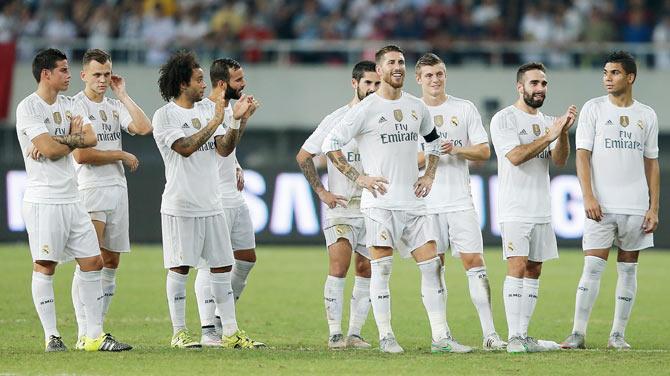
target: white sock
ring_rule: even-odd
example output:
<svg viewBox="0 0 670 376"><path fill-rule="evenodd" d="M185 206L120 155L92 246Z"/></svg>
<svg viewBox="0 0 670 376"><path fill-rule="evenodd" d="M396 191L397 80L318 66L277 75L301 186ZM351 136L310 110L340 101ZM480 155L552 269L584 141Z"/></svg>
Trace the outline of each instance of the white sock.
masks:
<svg viewBox="0 0 670 376"><path fill-rule="evenodd" d="M342 334L342 330L341 325L343 306L345 278L340 278L328 275L324 287L324 301L327 321L328 323L330 336L337 334Z"/></svg>
<svg viewBox="0 0 670 376"><path fill-rule="evenodd" d="M362 328L367 318L371 306L370 299L370 278L367 278L356 276L353 288L350 304L350 318L347 336L355 335L360 336Z"/></svg>
<svg viewBox="0 0 670 376"><path fill-rule="evenodd" d="M393 335L391 324L391 298L389 285L389 281L392 270L392 255L371 261L371 271L370 294L372 308L379 334L379 338L382 339L388 335Z"/></svg>
<svg viewBox="0 0 670 376"><path fill-rule="evenodd" d="M446 303L448 296L448 292L446 282L446 269L445 265L441 264L440 271L440 282L442 287L444 291L445 306L446 308Z"/></svg>
<svg viewBox="0 0 670 376"><path fill-rule="evenodd" d="M232 271L232 278L231 282L235 300L239 299L247 283L247 279L250 272L254 266L256 262L250 262L236 259Z"/></svg>
<svg viewBox="0 0 670 376"><path fill-rule="evenodd" d="M577 288L573 328L573 332L579 333L585 335L590 314L599 292L600 282L602 274L606 266L606 260L593 256L585 256L583 271Z"/></svg>
<svg viewBox="0 0 670 376"><path fill-rule="evenodd" d="M637 263L633 263L617 262L617 268L618 276L616 288L616 295L614 319L612 329L610 335L614 333L619 333L625 337L625 331L635 299L637 287Z"/></svg>
<svg viewBox="0 0 670 376"><path fill-rule="evenodd" d="M226 272L224 273L210 273L211 291L215 301L216 307L220 315L222 327L222 332L224 336L230 336L234 334L238 331L238 327L236 319L235 304L234 296L231 284L232 274L231 272Z"/></svg>
<svg viewBox="0 0 670 376"><path fill-rule="evenodd" d="M523 338L527 337L528 329L530 321L537 303L539 291L539 279L523 278L523 295L521 301L521 306L519 326L519 331Z"/></svg>
<svg viewBox="0 0 670 376"><path fill-rule="evenodd" d="M101 273L101 277L103 293L104 296L103 301L103 318L105 317L109 309L109 306L113 297L115 293L116 287L116 269L108 268L103 267Z"/></svg>
<svg viewBox="0 0 670 376"><path fill-rule="evenodd" d="M37 312L44 331L45 339L48 339L51 335L61 337L57 329L54 291L53 286L53 276L33 271L31 284L33 300Z"/></svg>
<svg viewBox="0 0 670 376"><path fill-rule="evenodd" d="M173 332L175 335L178 331L186 328L185 318L186 296L186 283L188 278L188 274L181 274L168 269L166 281L166 289L168 304L171 320L173 327Z"/></svg>
<svg viewBox="0 0 670 376"><path fill-rule="evenodd" d="M422 300L429 319L433 341L438 341L450 335L450 331L447 324L446 317L446 301L445 296L446 290L442 284L440 275L441 273L441 263L439 258L437 257L429 260L417 263L421 272L421 290Z"/></svg>
<svg viewBox="0 0 670 376"><path fill-rule="evenodd" d="M103 331L103 295L101 277L101 271L92 271L86 272L77 270L79 289L79 297L83 304L86 318L86 336L91 339L99 338Z"/></svg>
<svg viewBox="0 0 670 376"><path fill-rule="evenodd" d="M71 293L74 310L78 328L78 334L77 338L80 338L86 335L86 317L83 303L79 297L79 281L77 271L81 270L80 269L79 265L76 265L75 270L73 274Z"/></svg>
<svg viewBox="0 0 670 376"><path fill-rule="evenodd" d="M216 305L211 290L210 272L206 269L198 269L197 272L194 286L198 309L202 329L214 329L217 320L215 316Z"/></svg>
<svg viewBox="0 0 670 376"><path fill-rule="evenodd" d="M469 289L471 300L477 311L482 329L482 333L484 337L496 332L492 315L490 289L489 282L485 266L480 266L469 269L466 273L468 279Z"/></svg>
<svg viewBox="0 0 670 376"><path fill-rule="evenodd" d="M509 276L506 276L503 287L503 299L505 308L505 312L508 326L508 339L521 335L519 328L520 315L521 311L521 304L523 292L523 279Z"/></svg>

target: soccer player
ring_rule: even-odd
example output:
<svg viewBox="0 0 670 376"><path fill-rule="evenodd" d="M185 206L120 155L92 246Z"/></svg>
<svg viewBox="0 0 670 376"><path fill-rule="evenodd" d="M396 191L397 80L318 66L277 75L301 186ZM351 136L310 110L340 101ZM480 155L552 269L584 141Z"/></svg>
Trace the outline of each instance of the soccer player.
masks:
<svg viewBox="0 0 670 376"><path fill-rule="evenodd" d="M231 100L239 100L246 85L243 69L238 62L232 59L225 58L215 60L210 67L210 75L212 90L208 98L202 100L203 105L208 106L211 116L215 113L216 99L224 95L224 120L214 136L223 135L220 139L224 157L218 158L219 186L219 197L227 223L235 260L232 271L232 289L235 300L239 299L246 285L248 276L256 261L254 231L248 207L238 185L241 171L235 155L235 149L245 129L248 117L243 117L240 121L239 128L232 128L235 124L232 117L233 112ZM201 345L206 346L218 346L221 342L221 321L217 314L211 294L209 273L202 263L198 268L195 284L195 290L202 327ZM263 346L258 341L256 347Z"/></svg>
<svg viewBox="0 0 670 376"><path fill-rule="evenodd" d="M585 348L585 337L588 320L599 290L600 281L612 244L618 247L617 262L618 277L616 286L614 319L607 347L619 350L631 349L624 339L625 331L635 299L637 287L637 267L639 251L653 246L653 233L658 224L660 180L658 159L658 122L656 114L652 108L634 100L632 91L637 74L637 68L633 55L620 51L608 55L603 72L603 80L607 95L592 99L585 103L579 118L576 137L577 156L576 167L583 195L586 215L583 238L584 260L583 272L577 288L573 331L561 346L565 348Z"/></svg>
<svg viewBox="0 0 670 376"><path fill-rule="evenodd" d="M324 118L315 130L303 144L296 157L299 166L310 185L327 206L326 219L323 228L329 259L329 269L324 288L324 300L329 332L328 348L341 349L346 347L361 348L372 347L361 337L361 330L366 320L370 307L370 268L369 253L365 244L365 224L360 208L360 204L362 189L339 172L330 160L327 161L328 177L328 190L324 187L316 171L313 159L317 154L321 154L321 146L325 138L335 125L339 123L348 111L369 95L375 92L381 83L373 61L361 61L353 67L351 83L354 93L350 102L336 110ZM344 300L344 288L346 277L351 261L352 252L355 252L355 280L351 298L349 327L346 340L343 335L341 324ZM344 146L342 150L348 161L356 170L363 171L356 141L352 140Z"/></svg>
<svg viewBox="0 0 670 376"><path fill-rule="evenodd" d="M371 274L370 293L372 306L379 333L381 351L389 353L400 353L404 351L396 341L391 325L389 280L392 268L392 258L394 249L399 251L403 257L413 257L421 272L421 296L430 321L432 338L431 351L436 352L468 352L472 349L453 340L446 322L446 303L440 276L441 264L436 252L435 243L427 228L424 202L418 198L424 197L430 192L439 158L439 138L427 108L420 99L402 91L405 74L405 61L403 52L398 46L389 45L377 51L375 57L376 69L382 80L379 90L368 96L348 112L324 140L323 150L342 174L364 189L361 198L361 209L365 217L366 241L371 257ZM355 138L360 151L364 174L352 166L342 152L343 147ZM416 153L419 134L427 141L426 150L429 155L425 174L419 178Z"/></svg>
<svg viewBox="0 0 670 376"><path fill-rule="evenodd" d="M84 349L88 351L117 351L130 350L131 346L119 342L102 330L103 315L101 274L102 262L94 228L78 195L77 180L71 154L74 149L96 146L96 135L89 123L83 120L74 100L58 93L68 89L71 76L66 56L60 50L48 49L38 53L33 60L32 71L38 85L37 90L21 101L17 107L17 133L28 177L23 206L23 216L26 226L33 263L32 288L33 301L44 330L47 352L67 350L57 329L53 277L58 263L75 259L80 268L76 272L79 279L78 295L83 303L86 317L86 331L84 335Z"/></svg>
<svg viewBox="0 0 670 376"><path fill-rule="evenodd" d="M254 348L253 342L237 325L234 300L231 284L231 271L234 261L228 229L219 197L217 153L223 155L221 136L214 137L214 133L224 120L224 95L217 98L214 114L210 113L208 107L201 103L206 85L202 69L191 52L181 51L175 54L159 69L159 88L161 95L168 103L156 111L153 118L154 137L165 164L166 183L162 198L161 213L164 265L168 269L166 287L169 309L173 327L172 348L198 348L202 345L193 338L185 323L186 283L190 267L195 267L202 257L210 268L211 294L221 317L223 334L221 347L230 348ZM243 95L233 108L234 127L239 126L240 119L255 106L252 98Z"/></svg>
<svg viewBox="0 0 670 376"><path fill-rule="evenodd" d="M568 131L574 122L577 108L571 105L563 116L554 118L539 111L546 96L548 83L543 63L526 63L517 70L517 83L518 101L496 113L491 120L491 137L497 155L499 184L497 202L497 208L503 244L503 256L507 261L507 275L504 282L503 295L508 328L508 338L507 353L546 351L545 347L527 335L528 326L538 298L539 280L543 262L558 257L556 239L551 224L551 212L549 167L550 161L555 165L561 167L565 165L570 152Z"/></svg>
<svg viewBox="0 0 670 376"><path fill-rule="evenodd" d="M84 111L82 116L90 121L97 136L97 143L96 147L75 149L73 155L76 162L78 185L81 198L95 228L103 262L102 274L103 302L103 317L105 316L116 290L116 271L119 265L121 253L130 252L128 200L124 164L133 172L137 169L139 162L133 154L123 151L121 135L123 131L131 135L148 135L152 130L150 121L142 110L127 93L124 79L120 76L112 74L112 64L110 55L106 52L98 49L90 49L84 55L81 77L86 87L73 98ZM84 307L78 293L80 281L75 270L72 286L72 298L78 326L78 336L77 349L83 348L86 329L86 320ZM113 99L105 96L106 91L110 87L118 99Z"/></svg>
<svg viewBox="0 0 670 376"><path fill-rule="evenodd" d="M443 266L445 253L450 247L452 256L460 258L466 271L471 299L478 313L483 333L483 349L488 350L504 350L506 346L496 332L492 314L489 282L483 258L483 242L478 219L471 196L468 161L486 161L491 157L487 134L483 126L479 112L472 102L446 94L445 89L447 75L445 63L435 54L429 53L424 55L417 61L415 70L417 82L422 88L422 100L427 106L442 142L443 154L440 158L437 169L437 176L430 193L426 198L427 220L433 234L436 238L437 250ZM426 164L422 151L419 155L419 168ZM440 276L444 277L444 265Z"/></svg>

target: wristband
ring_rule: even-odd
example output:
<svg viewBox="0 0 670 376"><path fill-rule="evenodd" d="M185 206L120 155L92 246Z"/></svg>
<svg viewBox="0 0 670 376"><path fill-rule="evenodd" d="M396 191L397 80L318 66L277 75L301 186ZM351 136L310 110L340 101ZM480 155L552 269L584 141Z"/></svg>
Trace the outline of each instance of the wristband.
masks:
<svg viewBox="0 0 670 376"><path fill-rule="evenodd" d="M233 120L229 128L232 129L239 129L240 127L240 119L234 119L233 117Z"/></svg>

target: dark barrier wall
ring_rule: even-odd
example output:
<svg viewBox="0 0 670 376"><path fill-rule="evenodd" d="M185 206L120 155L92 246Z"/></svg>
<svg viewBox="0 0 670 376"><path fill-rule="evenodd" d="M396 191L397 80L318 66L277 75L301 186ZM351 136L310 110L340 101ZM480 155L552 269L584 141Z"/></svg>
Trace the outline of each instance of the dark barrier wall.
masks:
<svg viewBox="0 0 670 376"><path fill-rule="evenodd" d="M268 154L275 154L276 158L264 158L264 165L246 168L245 196L251 212L259 244L323 244L323 238L320 230L321 224L322 207L292 160L293 154L299 147L294 145L300 137L276 137L275 140L284 141L293 145L282 145ZM134 174L128 174L131 230L131 241L136 242L160 242L160 204L164 183L164 173L162 161L152 139L126 138L126 148L137 154L141 162L140 169ZM574 170L574 159L569 168L552 171L551 193L552 207L552 222L560 244L564 246L579 246L584 221L581 192ZM0 204L3 209L0 213L0 241L27 240L21 217L21 197L25 174L18 149L14 149L0 165ZM474 201L479 214L485 243L489 245L500 245L499 230L495 216L495 199L497 188L497 178L494 159L482 168L472 169L472 192ZM656 232L655 241L658 248L670 248L670 234L662 229L670 219L664 193L670 191L670 170L661 167L662 175L660 230ZM243 144L238 156L243 165L251 166L260 149L256 146L245 148ZM3 138L4 152L17 147L11 139ZM251 132L244 135L250 139L257 139L269 137L265 132L262 137ZM667 153L661 153L661 166L666 166L663 162ZM14 132L3 132L5 136L15 137ZM664 139L661 146L670 144Z"/></svg>

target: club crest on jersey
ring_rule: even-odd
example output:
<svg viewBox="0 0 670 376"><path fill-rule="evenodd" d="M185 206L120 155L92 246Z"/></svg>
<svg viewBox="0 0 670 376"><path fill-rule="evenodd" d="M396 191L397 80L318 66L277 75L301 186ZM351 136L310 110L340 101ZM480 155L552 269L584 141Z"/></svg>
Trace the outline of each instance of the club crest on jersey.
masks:
<svg viewBox="0 0 670 376"><path fill-rule="evenodd" d="M411 116L415 119L413 120L418 120L418 116L415 110L412 110L411 112Z"/></svg>
<svg viewBox="0 0 670 376"><path fill-rule="evenodd" d="M50 251L49 246L47 245L43 245L41 249L41 252L46 255L48 255Z"/></svg>
<svg viewBox="0 0 670 376"><path fill-rule="evenodd" d="M113 118L117 121L119 121L119 115L118 111L114 110L112 112Z"/></svg>
<svg viewBox="0 0 670 376"><path fill-rule="evenodd" d="M103 122L107 122L108 119L107 116L106 112L103 110L101 110L99 111L100 117L101 118Z"/></svg>
<svg viewBox="0 0 670 376"><path fill-rule="evenodd" d="M535 136L539 136L541 133L540 126L537 124L532 124L533 134L534 132Z"/></svg>
<svg viewBox="0 0 670 376"><path fill-rule="evenodd" d="M199 129L201 128L201 124L198 118L193 118L192 120L192 124L195 129Z"/></svg>
<svg viewBox="0 0 670 376"><path fill-rule="evenodd" d="M388 235L386 231L387 230L383 230L379 235L382 240L386 240L388 239Z"/></svg>
<svg viewBox="0 0 670 376"><path fill-rule="evenodd" d="M347 231L348 229L346 225L340 224L338 226L337 224L335 230L337 235L340 236L344 235Z"/></svg>
<svg viewBox="0 0 670 376"><path fill-rule="evenodd" d="M629 117L624 115L625 116L620 116L620 125L623 127L627 127L629 124Z"/></svg>
<svg viewBox="0 0 670 376"><path fill-rule="evenodd" d="M510 242L507 244L507 248L509 252L514 252L514 246L512 242Z"/></svg>
<svg viewBox="0 0 670 376"><path fill-rule="evenodd" d="M399 122L403 120L403 115L402 110L398 109L395 109L393 113L394 113L394 116L395 120Z"/></svg>
<svg viewBox="0 0 670 376"><path fill-rule="evenodd" d="M73 117L71 112L68 109L65 113L65 118L69 121L71 121Z"/></svg>
<svg viewBox="0 0 670 376"><path fill-rule="evenodd" d="M458 118L456 116L452 116L450 120L450 121L453 127L454 126L458 126Z"/></svg>
<svg viewBox="0 0 670 376"><path fill-rule="evenodd" d="M435 116L434 117L434 122L435 126L439 127L443 125L444 124L444 120L443 115L437 115Z"/></svg>
<svg viewBox="0 0 670 376"><path fill-rule="evenodd" d="M54 122L59 125L62 123L62 117L60 113L61 112L54 112L53 115Z"/></svg>
<svg viewBox="0 0 670 376"><path fill-rule="evenodd" d="M637 128L638 126L639 128L644 130L644 124L642 120L639 120L636 124Z"/></svg>

